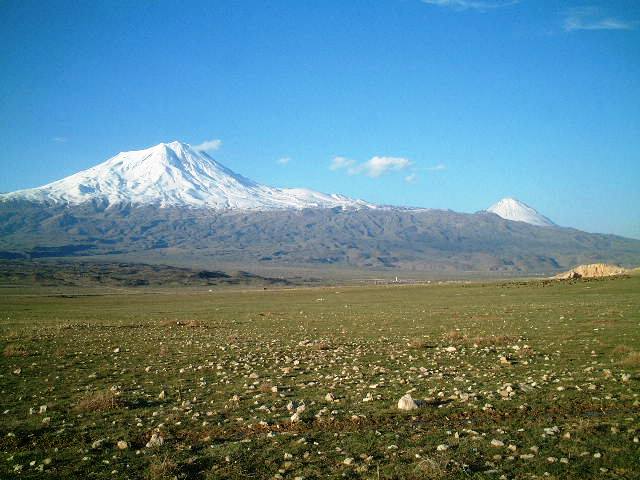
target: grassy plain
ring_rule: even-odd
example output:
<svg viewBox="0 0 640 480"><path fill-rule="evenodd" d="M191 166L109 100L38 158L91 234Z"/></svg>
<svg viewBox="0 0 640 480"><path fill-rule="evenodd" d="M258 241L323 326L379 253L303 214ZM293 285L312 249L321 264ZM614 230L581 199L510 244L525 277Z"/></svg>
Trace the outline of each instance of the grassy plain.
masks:
<svg viewBox="0 0 640 480"><path fill-rule="evenodd" d="M0 297L1 368L0 373L0 478L374 478L638 478L640 474L640 277L593 281L311 288L264 290L131 288L116 291L92 288L70 290L3 288ZM407 392L424 402L417 410L398 411L397 400Z"/></svg>

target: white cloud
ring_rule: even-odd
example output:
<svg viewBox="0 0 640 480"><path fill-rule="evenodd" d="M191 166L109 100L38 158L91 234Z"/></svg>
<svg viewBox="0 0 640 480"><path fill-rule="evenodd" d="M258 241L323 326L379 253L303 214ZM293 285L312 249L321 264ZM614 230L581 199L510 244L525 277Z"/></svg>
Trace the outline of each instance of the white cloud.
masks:
<svg viewBox="0 0 640 480"><path fill-rule="evenodd" d="M426 170L431 171L441 171L446 170L446 166L445 164L439 163L439 164L429 167L426 168Z"/></svg>
<svg viewBox="0 0 640 480"><path fill-rule="evenodd" d="M568 32L583 30L634 30L638 22L633 22L611 17L605 16L598 7L580 7L567 10L564 22L564 30Z"/></svg>
<svg viewBox="0 0 640 480"><path fill-rule="evenodd" d="M197 145L193 145L192 147L196 150L201 151L213 151L217 150L221 147L222 143L222 141L218 139L213 139L211 140L207 140Z"/></svg>
<svg viewBox="0 0 640 480"><path fill-rule="evenodd" d="M412 162L406 158L398 157L380 157L376 156L365 162L358 163L354 160L344 157L334 157L329 168L331 170L340 170L345 169L349 175L356 175L363 174L373 178L377 178L386 173L399 171L411 166Z"/></svg>
<svg viewBox="0 0 640 480"><path fill-rule="evenodd" d="M362 173L370 177L375 178L379 177L384 174L393 171L403 170L411 165L411 163L408 159L400 157L382 157L376 156L367 161L349 169L348 173L352 175Z"/></svg>
<svg viewBox="0 0 640 480"><path fill-rule="evenodd" d="M519 3L520 0L505 0L501 1L475 0L422 0L423 3L442 7L446 7L458 10L471 10L484 11L508 6Z"/></svg>
<svg viewBox="0 0 640 480"><path fill-rule="evenodd" d="M417 166L409 159L402 157L374 156L368 161L359 163L352 159L336 155L333 159L329 168L334 171L339 170L345 170L348 175L356 175L363 174L372 178L377 178L388 173L398 171L409 170L404 177L404 181L408 183L415 183L419 178L418 172L424 171L435 172L443 171L448 168L444 163L440 163L427 167L421 167Z"/></svg>
<svg viewBox="0 0 640 480"><path fill-rule="evenodd" d="M282 165L286 165L290 163L291 159L290 157L280 157L276 162L277 164Z"/></svg>
<svg viewBox="0 0 640 480"><path fill-rule="evenodd" d="M339 156L333 158L330 169L335 170L345 169L349 175L353 175L364 174L370 177L375 178L392 171L397 171L402 170L410 166L412 162L405 158L397 157L375 156L366 162L358 163L354 160Z"/></svg>
<svg viewBox="0 0 640 480"><path fill-rule="evenodd" d="M417 177L418 178L416 173L412 173L404 177L405 182L408 183L414 183L417 181Z"/></svg>
<svg viewBox="0 0 640 480"><path fill-rule="evenodd" d="M330 170L337 170L345 168L351 167L356 164L355 160L354 160L339 156L337 156L333 158L333 159L330 166Z"/></svg>
<svg viewBox="0 0 640 480"><path fill-rule="evenodd" d="M57 136L52 138L52 141L56 143L66 143L68 140L68 138L66 137Z"/></svg>

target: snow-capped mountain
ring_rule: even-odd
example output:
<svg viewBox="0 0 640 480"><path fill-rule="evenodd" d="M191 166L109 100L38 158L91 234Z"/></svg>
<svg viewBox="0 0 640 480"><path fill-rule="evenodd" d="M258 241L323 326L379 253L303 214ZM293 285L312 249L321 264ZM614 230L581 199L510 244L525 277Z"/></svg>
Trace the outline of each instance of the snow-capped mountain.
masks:
<svg viewBox="0 0 640 480"><path fill-rule="evenodd" d="M55 182L36 188L22 190L0 195L0 200L26 200L34 202L79 204L90 202L111 205L123 203L155 205L159 206L202 207L221 210L230 209L262 210L342 207L347 208L375 207L363 201L336 194L328 194L301 188L276 188L259 184L234 172L217 162L205 153L194 149L188 144L175 141L160 144L145 150L122 152L103 163Z"/></svg>
<svg viewBox="0 0 640 480"><path fill-rule="evenodd" d="M486 211L493 213L507 220L523 222L538 226L554 226L555 224L549 219L541 214L531 207L520 201L514 198L504 198L491 206Z"/></svg>

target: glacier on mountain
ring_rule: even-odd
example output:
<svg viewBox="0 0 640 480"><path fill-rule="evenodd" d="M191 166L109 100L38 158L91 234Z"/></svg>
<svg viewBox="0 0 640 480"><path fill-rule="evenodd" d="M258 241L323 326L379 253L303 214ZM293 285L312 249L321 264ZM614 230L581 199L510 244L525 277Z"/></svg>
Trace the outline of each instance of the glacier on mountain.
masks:
<svg viewBox="0 0 640 480"><path fill-rule="evenodd" d="M538 226L554 226L555 224L549 219L524 203L514 198L504 198L491 206L486 211L493 213L507 220L523 222Z"/></svg>
<svg viewBox="0 0 640 480"><path fill-rule="evenodd" d="M209 156L185 143L176 141L169 143L163 143L144 150L123 152L98 165L65 178L40 187L22 190L0 195L0 200L26 200L31 202L80 204L91 202L105 205L126 204L144 204L165 207L173 206L207 208L219 210L234 209L259 210L316 208L375 208L373 204L336 194L327 194L303 188L275 188L257 183L232 171Z"/></svg>

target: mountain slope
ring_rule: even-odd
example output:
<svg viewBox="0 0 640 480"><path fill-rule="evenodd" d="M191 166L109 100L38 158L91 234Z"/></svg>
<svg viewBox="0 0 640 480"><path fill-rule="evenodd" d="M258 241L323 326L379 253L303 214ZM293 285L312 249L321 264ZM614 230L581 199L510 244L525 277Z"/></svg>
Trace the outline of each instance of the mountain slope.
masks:
<svg viewBox="0 0 640 480"><path fill-rule="evenodd" d="M554 226L555 224L549 219L541 214L531 207L520 201L514 198L504 198L491 206L485 211L496 214L501 217L508 220L522 222L538 226Z"/></svg>
<svg viewBox="0 0 640 480"><path fill-rule="evenodd" d="M488 213L467 214L438 210L407 211L388 209L317 209L247 212L123 205L104 209L90 203L71 207L62 204L46 206L26 202L0 203L0 258L26 258L107 255L112 258L215 269L231 267L270 274L295 267L316 268L318 272L328 271L326 266L430 273L446 275L459 272L510 274L557 273L583 263L614 263L630 267L640 263L640 241L610 235L592 234L561 227L550 228L509 221Z"/></svg>
<svg viewBox="0 0 640 480"><path fill-rule="evenodd" d="M219 210L231 209L258 210L343 207L348 208L373 207L371 204L336 194L331 195L307 189L280 189L259 184L232 171L214 160L205 153L195 150L187 144L178 142L160 144L144 150L123 152L101 164L58 181L36 188L23 190L1 195L0 200L23 200L42 203L63 203L75 205L89 202L107 206L121 204L191 207L202 207Z"/></svg>

